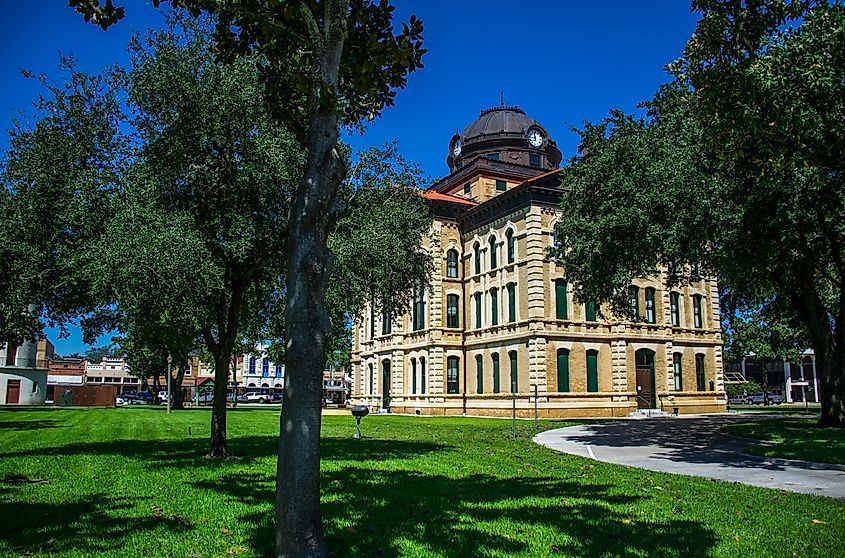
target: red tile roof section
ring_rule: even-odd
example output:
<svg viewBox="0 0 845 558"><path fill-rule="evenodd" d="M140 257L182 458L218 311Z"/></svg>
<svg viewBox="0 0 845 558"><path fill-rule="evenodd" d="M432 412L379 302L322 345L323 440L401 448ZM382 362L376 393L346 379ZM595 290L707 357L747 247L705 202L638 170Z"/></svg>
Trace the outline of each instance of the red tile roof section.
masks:
<svg viewBox="0 0 845 558"><path fill-rule="evenodd" d="M475 202L455 196L434 191L435 190L424 190L422 194L424 198L437 201L443 201L457 203L472 206L479 205Z"/></svg>

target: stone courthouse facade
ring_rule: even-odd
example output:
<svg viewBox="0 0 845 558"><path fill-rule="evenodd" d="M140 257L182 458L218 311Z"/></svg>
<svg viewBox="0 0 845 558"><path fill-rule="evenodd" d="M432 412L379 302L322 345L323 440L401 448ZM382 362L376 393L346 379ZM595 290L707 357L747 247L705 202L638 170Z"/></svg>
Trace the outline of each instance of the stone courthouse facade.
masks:
<svg viewBox="0 0 845 558"><path fill-rule="evenodd" d="M504 106L482 111L478 119L450 140L447 162L451 173L424 193L435 215L432 229L422 244L436 263L428 287L415 290L410 312L392 320L369 309L355 324L353 336L353 402L395 412L442 415L510 415L515 392L518 415L533 416L535 386L540 417L623 417L640 408L685 413L723 411L725 407L718 292L715 278L704 277L688 286L666 289L664 277L637 280L629 290L630 315L619 319L588 304L577 304L561 270L547 255L554 242L554 224L567 216L560 208L561 186L556 172L563 157L544 128L518 108Z"/></svg>

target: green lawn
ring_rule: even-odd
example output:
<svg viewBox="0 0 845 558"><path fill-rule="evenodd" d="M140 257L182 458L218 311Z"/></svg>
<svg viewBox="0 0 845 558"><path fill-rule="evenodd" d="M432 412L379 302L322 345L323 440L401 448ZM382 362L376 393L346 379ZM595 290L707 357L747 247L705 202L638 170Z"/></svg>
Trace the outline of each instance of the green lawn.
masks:
<svg viewBox="0 0 845 558"><path fill-rule="evenodd" d="M845 464L845 433L841 429L821 428L816 427L817 418L786 418L755 421L724 426L723 431L731 434L778 443L774 445L756 446L748 449L747 453L761 456L803 460L827 463Z"/></svg>
<svg viewBox="0 0 845 558"><path fill-rule="evenodd" d="M364 440L353 440L354 424L352 417L325 417L323 429L323 510L326 533L334 557L609 556L644 557L707 556L831 556L840 553L845 535L845 515L841 501L610 465L556 453L532 443L533 423L520 423L520 438L512 440L509 420L372 416L363 419ZM48 484L0 483L0 554L6 555L162 557L268 556L272 543L272 511L278 414L264 409L237 410L229 414L230 448L237 456L222 463L203 457L209 428L207 411L182 411L168 416L158 408L0 410L0 479L19 477L48 480ZM562 423L542 423L544 429Z"/></svg>
<svg viewBox="0 0 845 558"><path fill-rule="evenodd" d="M751 412L782 415L810 415L818 417L820 413L820 406L817 404L810 404L805 408L805 404L781 404L779 405L771 405L767 406L761 405L729 405L729 410L739 412Z"/></svg>

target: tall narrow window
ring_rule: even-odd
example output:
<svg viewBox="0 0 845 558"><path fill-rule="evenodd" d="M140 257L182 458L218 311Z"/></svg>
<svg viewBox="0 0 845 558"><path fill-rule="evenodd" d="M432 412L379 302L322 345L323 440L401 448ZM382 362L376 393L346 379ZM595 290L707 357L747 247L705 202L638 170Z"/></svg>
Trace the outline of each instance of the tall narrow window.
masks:
<svg viewBox="0 0 845 558"><path fill-rule="evenodd" d="M697 391L706 391L705 357L704 354L699 353L695 355L696 371Z"/></svg>
<svg viewBox="0 0 845 558"><path fill-rule="evenodd" d="M500 359L498 353L494 353L492 356L493 380L493 393L500 393Z"/></svg>
<svg viewBox="0 0 845 558"><path fill-rule="evenodd" d="M391 334L392 330L392 323L391 314L389 309L385 303L382 313L382 335L387 335Z"/></svg>
<svg viewBox="0 0 845 558"><path fill-rule="evenodd" d="M269 377L269 360L266 356L262 360L262 377L267 378Z"/></svg>
<svg viewBox="0 0 845 558"><path fill-rule="evenodd" d="M639 291L638 287L633 285L629 287L628 295L629 311L629 319L632 321L639 321L640 314L639 309Z"/></svg>
<svg viewBox="0 0 845 558"><path fill-rule="evenodd" d="M426 391L427 376L426 369L426 361L424 357L419 358L420 372L420 393L425 395Z"/></svg>
<svg viewBox="0 0 845 558"><path fill-rule="evenodd" d="M558 349L557 354L557 392L569 392L569 350L565 349Z"/></svg>
<svg viewBox="0 0 845 558"><path fill-rule="evenodd" d="M656 323L655 296L655 289L651 287L647 287L645 290L645 311L646 315L645 318L647 323Z"/></svg>
<svg viewBox="0 0 845 558"><path fill-rule="evenodd" d="M483 359L482 355L476 355L476 363L477 387L476 391L480 394L483 393L483 378L484 374L483 367Z"/></svg>
<svg viewBox="0 0 845 558"><path fill-rule="evenodd" d="M507 263L510 264L514 263L515 259L515 242L513 232L511 229L508 229L506 233L507 260Z"/></svg>
<svg viewBox="0 0 845 558"><path fill-rule="evenodd" d="M491 325L494 326L498 325L498 289L494 287L490 289L491 305Z"/></svg>
<svg viewBox="0 0 845 558"><path fill-rule="evenodd" d="M249 366L248 370L250 375L254 375L256 372L256 357L254 356L250 356L249 361Z"/></svg>
<svg viewBox="0 0 845 558"><path fill-rule="evenodd" d="M474 270L474 274L481 274L481 248L479 243L475 241L473 248Z"/></svg>
<svg viewBox="0 0 845 558"><path fill-rule="evenodd" d="M455 249L451 249L447 251L447 257L446 274L448 278L458 278L458 253Z"/></svg>
<svg viewBox="0 0 845 558"><path fill-rule="evenodd" d="M699 264L697 263L692 263L690 267L691 279L691 280L695 281L700 280L700 271Z"/></svg>
<svg viewBox="0 0 845 558"><path fill-rule="evenodd" d="M592 322L597 321L596 314L596 307L595 303L589 301L585 303L585 315L586 321Z"/></svg>
<svg viewBox="0 0 845 558"><path fill-rule="evenodd" d="M276 363L275 368L275 377L280 379L283 375L283 370L282 365Z"/></svg>
<svg viewBox="0 0 845 558"><path fill-rule="evenodd" d="M459 328L459 296L454 294L449 294L447 297L447 328Z"/></svg>
<svg viewBox="0 0 845 558"><path fill-rule="evenodd" d="M373 365L371 362L369 365L369 381L368 392L371 396L373 394L374 384L374 370Z"/></svg>
<svg viewBox="0 0 845 558"><path fill-rule="evenodd" d="M587 350L586 355L587 381L587 392L598 392L598 352L595 350Z"/></svg>
<svg viewBox="0 0 845 558"><path fill-rule="evenodd" d="M680 325L680 304L679 300L680 296L678 292L670 292L670 302L671 320L672 326L679 327Z"/></svg>
<svg viewBox="0 0 845 558"><path fill-rule="evenodd" d="M416 395L417 389L417 363L415 358L411 358L410 361L411 388L411 393Z"/></svg>
<svg viewBox="0 0 845 558"><path fill-rule="evenodd" d="M370 313L369 319L370 331L370 338L371 340L375 338L375 311L374 304L370 303L369 307Z"/></svg>
<svg viewBox="0 0 845 558"><path fill-rule="evenodd" d="M567 282L562 279L555 279L555 293L556 315L556 319L561 320L569 319L568 318Z"/></svg>
<svg viewBox="0 0 845 558"><path fill-rule="evenodd" d="M414 288L413 306L412 313L412 330L420 330L425 328L425 284L423 279L420 279L418 283Z"/></svg>
<svg viewBox="0 0 845 558"><path fill-rule="evenodd" d="M536 168L540 168L540 156L537 154L532 153L530 154L529 155L529 166Z"/></svg>
<svg viewBox="0 0 845 558"><path fill-rule="evenodd" d="M703 328L702 311L702 296L697 294L693 296L693 306L694 328Z"/></svg>
<svg viewBox="0 0 845 558"><path fill-rule="evenodd" d="M507 185L506 181L502 180L497 180L496 179L495 184L496 191L502 192L507 190ZM496 154L496 158L498 161L498 154Z"/></svg>
<svg viewBox="0 0 845 558"><path fill-rule="evenodd" d="M517 351L509 351L510 371L511 390L514 394L518 392L518 356Z"/></svg>
<svg viewBox="0 0 845 558"><path fill-rule="evenodd" d="M464 194L466 195L470 195L471 193L471 185L470 183L466 183L464 186Z"/></svg>
<svg viewBox="0 0 845 558"><path fill-rule="evenodd" d="M459 393L459 384L458 380L459 376L459 359L455 356L451 356L447 358L447 393L451 394L455 394Z"/></svg>
<svg viewBox="0 0 845 558"><path fill-rule="evenodd" d="M489 258L490 264L490 270L494 270L497 266L497 244L495 236L491 236L488 242L490 254Z"/></svg>
<svg viewBox="0 0 845 558"><path fill-rule="evenodd" d="M683 391L683 385L682 362L682 353L673 353L673 369L675 389L677 391Z"/></svg>
<svg viewBox="0 0 845 558"><path fill-rule="evenodd" d="M475 300L476 318L476 328L482 328L483 324L483 302L482 293L479 292L474 295Z"/></svg>
<svg viewBox="0 0 845 558"><path fill-rule="evenodd" d="M516 322L516 296L515 283L507 283L508 303L508 322Z"/></svg>

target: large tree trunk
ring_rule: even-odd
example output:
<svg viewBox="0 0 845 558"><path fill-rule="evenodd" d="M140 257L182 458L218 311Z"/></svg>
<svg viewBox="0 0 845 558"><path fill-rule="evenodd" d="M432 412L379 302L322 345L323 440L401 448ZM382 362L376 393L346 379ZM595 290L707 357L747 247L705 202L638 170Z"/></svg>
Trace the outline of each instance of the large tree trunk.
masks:
<svg viewBox="0 0 845 558"><path fill-rule="evenodd" d="M211 435L210 456L214 458L224 458L228 456L227 437L227 425L226 402L228 379L228 366L231 350L224 345L215 356L215 380L211 419Z"/></svg>
<svg viewBox="0 0 845 558"><path fill-rule="evenodd" d="M822 427L835 427L840 428L845 427L845 356L842 349L832 346L822 346L814 347L816 358L816 370L819 382L819 400L821 404L821 414L818 425Z"/></svg>
<svg viewBox="0 0 845 558"><path fill-rule="evenodd" d="M346 169L337 148L338 134L337 117L332 103L319 101L319 94L337 86L339 64L345 38L348 3L343 0L329 3L321 44L316 54L316 66L312 88L312 115L309 121L307 162L303 179L292 200L289 223L286 328L287 343L285 389L280 425L280 437L276 494L276 555L280 558L313 558L327 556L320 510L320 443L322 376L326 361L325 348L330 322L325 306L325 291L331 264L331 254L327 247L327 238L336 214L334 202Z"/></svg>

